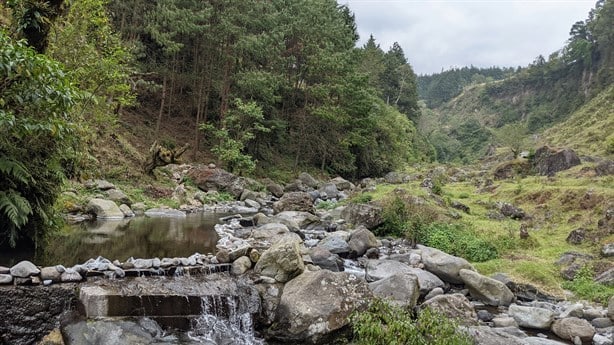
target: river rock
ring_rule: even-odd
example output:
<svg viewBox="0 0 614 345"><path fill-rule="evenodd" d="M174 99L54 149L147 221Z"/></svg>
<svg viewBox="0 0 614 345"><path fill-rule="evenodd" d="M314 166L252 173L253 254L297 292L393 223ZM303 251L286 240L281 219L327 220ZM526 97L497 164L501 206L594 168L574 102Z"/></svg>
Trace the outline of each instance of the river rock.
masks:
<svg viewBox="0 0 614 345"><path fill-rule="evenodd" d="M354 257L358 257L364 255L368 249L378 247L378 241L374 234L365 227L361 227L351 233L350 239L348 243L350 250L350 255Z"/></svg>
<svg viewBox="0 0 614 345"><path fill-rule="evenodd" d="M328 343L321 340L328 334L345 326L349 323L349 317L353 312L365 309L372 295L366 283L355 276L344 272L333 272L326 270L306 271L297 277L288 282L284 287L279 306L277 310L276 324L271 330L272 335L283 343Z"/></svg>
<svg viewBox="0 0 614 345"><path fill-rule="evenodd" d="M8 274L10 273L10 269L9 267L1 266L0 267L0 274Z"/></svg>
<svg viewBox="0 0 614 345"><path fill-rule="evenodd" d="M105 180L98 179L91 181L91 180L86 182L85 185L88 188L95 188L99 190L103 191L116 188L115 187L115 185Z"/></svg>
<svg viewBox="0 0 614 345"><path fill-rule="evenodd" d="M314 189L318 188L319 182L308 173L304 172L303 172L299 174L298 179L304 184L309 187Z"/></svg>
<svg viewBox="0 0 614 345"><path fill-rule="evenodd" d="M582 163L573 149L564 148L566 149L555 149L547 146L543 146L535 151L533 162L533 169L539 174L545 176L552 176L557 172L565 170Z"/></svg>
<svg viewBox="0 0 614 345"><path fill-rule="evenodd" d="M523 341L526 335L516 333L521 332L517 328L511 327L507 328L491 328L487 326L474 326L466 328L468 334L472 336L476 344L483 345L499 345L503 344L508 345L527 345Z"/></svg>
<svg viewBox="0 0 614 345"><path fill-rule="evenodd" d="M62 273L60 278L61 282L78 282L82 280L83 279L80 273L79 273L73 269L69 268L68 268Z"/></svg>
<svg viewBox="0 0 614 345"><path fill-rule="evenodd" d="M338 235L330 235L321 240L317 246L324 248L331 252L331 253L336 254L347 255L351 249L345 239Z"/></svg>
<svg viewBox="0 0 614 345"><path fill-rule="evenodd" d="M345 191L353 189L355 186L350 182L346 180L341 177L336 177L332 179L329 182L334 184L339 191Z"/></svg>
<svg viewBox="0 0 614 345"><path fill-rule="evenodd" d="M124 344L150 344L154 343L154 337L144 328L134 321L118 320L109 321L105 320L99 320L91 321L81 321L66 326L63 330L64 336L68 345L75 344L94 344L101 345Z"/></svg>
<svg viewBox="0 0 614 345"><path fill-rule="evenodd" d="M320 222L320 218L313 214L308 212L294 211L284 211L277 214L273 217L273 220L279 220L287 225L288 220L293 223L290 224L296 224L297 229L306 229L311 225L316 224Z"/></svg>
<svg viewBox="0 0 614 345"><path fill-rule="evenodd" d="M285 211L297 211L308 212L314 214L315 210L312 198L308 193L304 192L288 192L283 195L278 202L273 203L273 209L275 213L279 213Z"/></svg>
<svg viewBox="0 0 614 345"><path fill-rule="evenodd" d="M595 331L592 325L586 320L574 317L570 317L554 321L551 327L552 332L562 339L572 341L578 336L583 344L591 344Z"/></svg>
<svg viewBox="0 0 614 345"><path fill-rule="evenodd" d="M600 317L592 320L591 321L591 325L596 328L606 328L614 326L614 322L610 319L606 317Z"/></svg>
<svg viewBox="0 0 614 345"><path fill-rule="evenodd" d="M266 187L267 191L277 198L279 198L284 195L284 190L282 186L272 181L270 181L270 182L266 184Z"/></svg>
<svg viewBox="0 0 614 345"><path fill-rule="evenodd" d="M444 294L444 290L440 287L437 287L428 292L424 297L425 302L426 301L431 299L436 296L438 296ZM422 294L422 291L421 292Z"/></svg>
<svg viewBox="0 0 614 345"><path fill-rule="evenodd" d="M231 194L235 199L239 198L245 188L246 184L245 179L239 177L222 169L218 168L211 169L204 167L194 167L189 171L188 176L197 186L201 190L209 192L209 191L226 192Z"/></svg>
<svg viewBox="0 0 614 345"><path fill-rule="evenodd" d="M13 279L13 276L9 274L0 274L0 285L3 285L12 283Z"/></svg>
<svg viewBox="0 0 614 345"><path fill-rule="evenodd" d="M535 307L522 306L515 304L511 304L509 308L509 315L513 317L519 326L529 328L546 330L549 329L554 319L554 312L547 309Z"/></svg>
<svg viewBox="0 0 614 345"><path fill-rule="evenodd" d="M166 208L153 208L145 211L145 215L148 217L158 217L179 218L183 218L187 217L185 212L179 210Z"/></svg>
<svg viewBox="0 0 614 345"><path fill-rule="evenodd" d="M383 211L381 207L367 204L350 204L341 211L341 216L346 222L355 226L364 225L368 229L373 229L383 223L383 219L382 214Z"/></svg>
<svg viewBox="0 0 614 345"><path fill-rule="evenodd" d="M497 316L492 319L492 320L494 327L513 327L517 328L519 326L518 325L514 318L509 316Z"/></svg>
<svg viewBox="0 0 614 345"><path fill-rule="evenodd" d="M264 252L254 268L255 273L274 278L279 282L284 283L303 272L305 268L302 258L300 248L301 239L295 234L291 233L283 236L268 249Z"/></svg>
<svg viewBox="0 0 614 345"><path fill-rule="evenodd" d="M119 207L119 208L122 212L126 218L131 218L135 216L135 214L130 207L126 204L121 204Z"/></svg>
<svg viewBox="0 0 614 345"><path fill-rule="evenodd" d="M372 280L380 280L395 274L402 273L410 274L416 276L418 280L421 295L425 295L434 289L439 287L441 288L445 286L445 283L435 275L419 268L411 267L401 262L394 260L368 260L366 266L367 279Z"/></svg>
<svg viewBox="0 0 614 345"><path fill-rule="evenodd" d="M459 273L461 269L475 270L471 264L464 259L444 253L444 252L434 248L418 245L418 248L421 250L422 258L426 270L436 275L444 281L454 284L459 284L463 283Z"/></svg>
<svg viewBox="0 0 614 345"><path fill-rule="evenodd" d="M603 335L601 334L595 334L593 338L593 345L613 345L614 343L614 335L611 333Z"/></svg>
<svg viewBox="0 0 614 345"><path fill-rule="evenodd" d="M252 230L251 237L258 240L266 240L272 242L278 238L282 235L289 233L289 229L286 225L279 223L267 223Z"/></svg>
<svg viewBox="0 0 614 345"><path fill-rule="evenodd" d="M510 305L514 298L514 294L510 290L504 283L494 279L486 277L474 271L465 269L461 269L458 273L473 297L482 301L483 302L492 306L506 306Z"/></svg>
<svg viewBox="0 0 614 345"><path fill-rule="evenodd" d="M610 268L610 269L603 272L596 277L595 277L594 281L601 284L609 286L614 286L614 268Z"/></svg>
<svg viewBox="0 0 614 345"><path fill-rule="evenodd" d="M334 272L340 272L344 270L343 260L336 254L331 253L329 250L323 247L316 247L311 249L309 255L311 259L313 264L318 266L323 269L327 269Z"/></svg>
<svg viewBox="0 0 614 345"><path fill-rule="evenodd" d="M40 271L41 279L44 280L50 280L53 282L60 282L61 280L61 272L55 267L57 266L53 266L49 267L45 267L41 268L41 273ZM65 272L65 269L61 270Z"/></svg>
<svg viewBox="0 0 614 345"><path fill-rule="evenodd" d="M236 275L241 275L248 271L252 266L252 262L249 257L245 256L243 256L235 260L232 264L232 273Z"/></svg>
<svg viewBox="0 0 614 345"><path fill-rule="evenodd" d="M453 294L447 294L436 296L424 302L421 306L421 308L431 308L432 310L440 313L451 319L456 319L460 324L467 325L477 325L477 315L471 302L463 295L459 293L455 293Z"/></svg>
<svg viewBox="0 0 614 345"><path fill-rule="evenodd" d="M415 305L420 295L420 291L417 278L414 275L401 273L399 274L395 274L389 277L379 280L375 282L369 283L369 287L375 296L385 299L396 305L412 309Z"/></svg>
<svg viewBox="0 0 614 345"><path fill-rule="evenodd" d="M321 186L318 190L321 196L326 196L326 198L322 197L325 200L335 199L338 197L339 191L336 185L332 183L325 183L325 184Z"/></svg>
<svg viewBox="0 0 614 345"><path fill-rule="evenodd" d="M107 197L108 199L120 204L125 204L130 205L131 201L129 197L122 191L114 188L115 189L110 189L106 191Z"/></svg>
<svg viewBox="0 0 614 345"><path fill-rule="evenodd" d="M35 266L32 262L26 260L18 263L10 268L10 274L14 277L25 278L39 274L40 272L39 268Z"/></svg>
<svg viewBox="0 0 614 345"><path fill-rule="evenodd" d="M103 199L93 198L88 203L86 207L87 212L95 215L99 219L123 219L124 215L115 202L108 200Z"/></svg>

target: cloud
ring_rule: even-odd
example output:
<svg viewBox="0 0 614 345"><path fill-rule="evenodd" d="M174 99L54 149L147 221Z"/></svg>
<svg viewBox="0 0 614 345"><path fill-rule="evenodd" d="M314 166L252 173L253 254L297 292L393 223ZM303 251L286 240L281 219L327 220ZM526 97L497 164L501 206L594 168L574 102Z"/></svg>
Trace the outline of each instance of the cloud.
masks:
<svg viewBox="0 0 614 345"><path fill-rule="evenodd" d="M404 50L405 54L417 73L422 74L438 72L442 69L472 65L483 67L497 66L506 67L526 66L540 54L546 56L563 47L571 27L575 22L586 18L590 9L594 7L594 0L413 0L381 1L369 0L339 0L339 4L345 4L354 12L362 45L371 33L385 51L396 41Z"/></svg>

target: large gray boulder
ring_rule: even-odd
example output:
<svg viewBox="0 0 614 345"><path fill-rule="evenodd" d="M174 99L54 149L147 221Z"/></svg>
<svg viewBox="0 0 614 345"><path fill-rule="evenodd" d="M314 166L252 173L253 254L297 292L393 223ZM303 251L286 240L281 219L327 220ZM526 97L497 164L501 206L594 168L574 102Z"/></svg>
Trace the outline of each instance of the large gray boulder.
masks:
<svg viewBox="0 0 614 345"><path fill-rule="evenodd" d="M341 217L347 222L355 226L363 225L369 229L373 229L383 223L382 211L382 207L366 204L351 204L341 211Z"/></svg>
<svg viewBox="0 0 614 345"><path fill-rule="evenodd" d="M113 188L106 191L107 197L108 199L113 201L119 204L122 204L131 205L131 201L129 197L122 191L118 189Z"/></svg>
<svg viewBox="0 0 614 345"><path fill-rule="evenodd" d="M460 324L467 325L476 325L478 321L477 319L477 315L472 304L464 295L457 293L453 294L445 294L436 296L424 302L421 306L421 308L429 308L434 311L442 314L451 319L457 320Z"/></svg>
<svg viewBox="0 0 614 345"><path fill-rule="evenodd" d="M350 182L346 180L341 177L336 177L332 179L329 182L334 184L340 192L341 191L350 190L354 188L355 186Z"/></svg>
<svg viewBox="0 0 614 345"><path fill-rule="evenodd" d="M335 199L338 197L339 191L336 185L332 183L324 183L318 190L318 191L323 199L327 199L327 200L331 199Z"/></svg>
<svg viewBox="0 0 614 345"><path fill-rule="evenodd" d="M554 321L551 327L552 332L562 339L574 342L574 339L579 338L583 344L591 344L595 331L594 327L587 320L574 317L568 317L570 318L565 318Z"/></svg>
<svg viewBox="0 0 614 345"><path fill-rule="evenodd" d="M324 248L334 254L347 255L351 249L345 239L338 235L329 235L319 242L317 246Z"/></svg>
<svg viewBox="0 0 614 345"><path fill-rule="evenodd" d="M436 275L444 281L454 284L461 284L463 281L459 273L461 269L475 270L471 264L464 259L446 253L437 249L420 245L417 246L421 251L422 260L426 270Z"/></svg>
<svg viewBox="0 0 614 345"><path fill-rule="evenodd" d="M367 279L372 280L379 280L387 278L396 274L407 274L414 275L418 280L420 294L425 295L436 287L444 287L445 283L435 275L419 268L411 267L404 263L394 260L382 259L384 260L367 260L366 267Z"/></svg>
<svg viewBox="0 0 614 345"><path fill-rule="evenodd" d="M251 237L258 240L265 240L271 242L277 240L281 236L290 232L286 225L279 223L267 223L252 230Z"/></svg>
<svg viewBox="0 0 614 345"><path fill-rule="evenodd" d="M256 264L254 269L255 273L274 278L277 282L284 283L295 277L303 272L305 268L302 258L300 248L301 240L296 234L290 233L283 236L268 249L264 252Z"/></svg>
<svg viewBox="0 0 614 345"><path fill-rule="evenodd" d="M506 306L510 305L514 298L514 295L510 289L503 283L494 279L486 277L474 271L465 269L462 269L458 272L461 278L473 297L482 301L483 302L492 306Z"/></svg>
<svg viewBox="0 0 614 345"><path fill-rule="evenodd" d="M299 174L298 179L304 184L309 187L314 189L318 188L319 184L319 182L308 173L304 172L303 172Z"/></svg>
<svg viewBox="0 0 614 345"><path fill-rule="evenodd" d="M550 327L554 319L554 312L545 308L522 306L513 303L509 308L509 315L513 317L519 326L536 329L548 330Z"/></svg>
<svg viewBox="0 0 614 345"><path fill-rule="evenodd" d="M211 169L205 166L193 167L188 173L188 176L198 187L200 189L207 192L211 191L226 192L231 194L235 199L239 199L247 184L246 180L222 169L216 168Z"/></svg>
<svg viewBox="0 0 614 345"><path fill-rule="evenodd" d="M308 212L314 214L315 210L312 198L308 193L304 192L288 192L283 195L278 202L273 203L273 210L278 213L285 211L295 211Z"/></svg>
<svg viewBox="0 0 614 345"><path fill-rule="evenodd" d="M374 234L365 227L362 227L352 232L348 243L350 250L350 254L355 257L363 256L368 249L378 247L378 241Z"/></svg>
<svg viewBox="0 0 614 345"><path fill-rule="evenodd" d="M117 205L116 203L110 200L101 199L97 198L92 198L88 203L86 207L86 211L95 215L97 219L124 219L124 214Z"/></svg>
<svg viewBox="0 0 614 345"><path fill-rule="evenodd" d="M353 275L343 272L333 272L326 270L306 271L297 277L288 282L284 287L277 312L276 323L271 330L271 335L283 343L327 343L322 341L327 334L348 325L350 315L355 311L364 310L372 296L367 284L362 280Z"/></svg>
<svg viewBox="0 0 614 345"><path fill-rule="evenodd" d="M564 149L555 149L547 146L543 146L535 151L533 162L533 168L538 174L546 176L551 176L560 171L566 170L582 163L576 153L571 149L566 148Z"/></svg>
<svg viewBox="0 0 614 345"><path fill-rule="evenodd" d="M311 260L314 265L318 266L323 269L327 269L331 271L336 272L344 271L344 263L342 259L336 254L331 253L329 250L323 247L315 247L310 250L309 256Z"/></svg>
<svg viewBox="0 0 614 345"><path fill-rule="evenodd" d="M23 278L27 278L36 275L40 273L40 269L31 262L29 261L25 260L18 263L10 268L10 274L14 277Z"/></svg>
<svg viewBox="0 0 614 345"><path fill-rule="evenodd" d="M375 296L388 300L393 304L400 306L411 308L415 306L420 294L418 279L413 275L405 273L399 273L375 282L369 283L369 287Z"/></svg>
<svg viewBox="0 0 614 345"><path fill-rule="evenodd" d="M614 287L614 268L605 271L600 274L596 277L594 278L595 282L605 285Z"/></svg>
<svg viewBox="0 0 614 345"><path fill-rule="evenodd" d="M474 326L466 328L467 333L473 338L476 344L483 345L499 345L503 344L508 345L525 345L527 344L523 341L526 335L521 333L519 335L520 330L515 327L493 328L486 326Z"/></svg>
<svg viewBox="0 0 614 345"><path fill-rule="evenodd" d="M289 221L295 223L299 229L304 229L308 227L313 224L316 224L320 222L320 218L312 213L299 211L282 211L274 216L273 219L274 220L278 219L279 220Z"/></svg>
<svg viewBox="0 0 614 345"><path fill-rule="evenodd" d="M175 218L186 218L187 216L185 212L179 210L167 208L153 208L145 211L144 214L148 217L154 217Z"/></svg>

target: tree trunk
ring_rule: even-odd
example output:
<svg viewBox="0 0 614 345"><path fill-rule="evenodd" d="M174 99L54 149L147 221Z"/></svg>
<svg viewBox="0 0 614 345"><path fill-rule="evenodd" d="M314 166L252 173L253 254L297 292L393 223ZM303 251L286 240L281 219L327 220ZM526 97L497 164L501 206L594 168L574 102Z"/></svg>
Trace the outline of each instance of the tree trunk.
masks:
<svg viewBox="0 0 614 345"><path fill-rule="evenodd" d="M150 149L148 158L143 167L144 171L149 175L154 176L153 172L156 167L163 166L170 164L175 164L180 163L179 159L184 152L189 148L189 144L185 144L183 147L173 150L168 149L158 144L155 140Z"/></svg>
<svg viewBox="0 0 614 345"><path fill-rule="evenodd" d="M161 100L158 117L156 125L155 137L158 137L159 135L161 122L162 120L165 102L167 85L167 81L166 74L163 78L163 84Z"/></svg>

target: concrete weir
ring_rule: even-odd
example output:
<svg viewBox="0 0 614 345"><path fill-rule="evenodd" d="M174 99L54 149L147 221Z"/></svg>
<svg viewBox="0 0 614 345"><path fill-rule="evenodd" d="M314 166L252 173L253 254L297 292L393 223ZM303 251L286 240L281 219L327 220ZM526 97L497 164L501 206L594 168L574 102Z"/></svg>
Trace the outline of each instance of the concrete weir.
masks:
<svg viewBox="0 0 614 345"><path fill-rule="evenodd" d="M185 330L191 329L203 314L214 315L219 318L230 319L243 318L258 313L260 309L260 300L257 290L249 280L235 277L225 274L215 274L203 276L151 277L139 277L120 280L93 280L81 285L79 289L79 298L83 305L87 319L133 317L149 317L159 323L161 327Z"/></svg>

